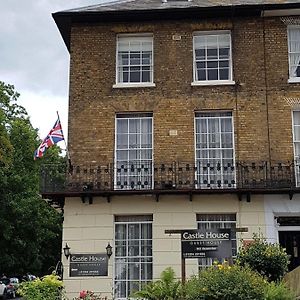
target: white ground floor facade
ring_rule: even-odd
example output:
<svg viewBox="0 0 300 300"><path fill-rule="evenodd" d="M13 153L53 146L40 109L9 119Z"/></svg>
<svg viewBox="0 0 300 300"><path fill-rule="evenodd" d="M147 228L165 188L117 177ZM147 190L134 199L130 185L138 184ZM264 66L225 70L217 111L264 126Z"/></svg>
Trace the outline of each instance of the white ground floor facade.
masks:
<svg viewBox="0 0 300 300"><path fill-rule="evenodd" d="M237 249L241 239L251 240L253 233L261 232L270 242L279 242L279 235L284 236L284 232L300 232L300 228L296 222L289 222L289 217L300 218L300 195L295 194L291 201L288 194L276 195L252 195L249 203L243 198L241 202L235 194L217 194L212 195L193 195L191 202L188 195L161 195L158 202L154 196L137 195L131 196L112 196L109 203L105 197L94 197L92 204L82 203L81 198L66 198L64 210L63 241L63 246L68 243L71 253L82 254L88 254L105 253L105 248L109 242L113 247L113 254L109 261L108 276L86 277L70 277L69 261L62 254L62 260L64 267L64 282L68 297L72 298L79 295L80 290L91 290L109 298L124 299L129 295L131 290L153 278L157 280L163 270L171 266L179 278L181 274L181 245L180 234L166 234L164 230L209 228L222 227L228 228L232 226L248 228L248 232L239 232L236 237ZM189 258L186 262L186 276L188 277L198 272L199 264L210 263ZM293 250L296 257L299 246L297 239ZM278 223L279 219L282 224Z"/></svg>

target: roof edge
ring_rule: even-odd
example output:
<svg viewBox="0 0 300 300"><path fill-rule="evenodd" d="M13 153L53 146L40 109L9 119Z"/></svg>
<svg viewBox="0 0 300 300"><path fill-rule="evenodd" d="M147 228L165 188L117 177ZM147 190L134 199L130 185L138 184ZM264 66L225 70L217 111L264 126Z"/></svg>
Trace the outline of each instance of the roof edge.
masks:
<svg viewBox="0 0 300 300"><path fill-rule="evenodd" d="M77 23L92 23L115 22L129 22L157 20L161 20L163 16L164 20L185 19L190 19L202 16L208 18L214 17L218 12L218 17L249 16L262 16L264 11L282 10L287 9L300 8L300 3L287 3L283 4L278 3L276 4L248 4L225 6L201 7L176 8L156 9L134 10L102 11L76 11L68 10L52 13L52 16L70 53L70 37L72 24Z"/></svg>

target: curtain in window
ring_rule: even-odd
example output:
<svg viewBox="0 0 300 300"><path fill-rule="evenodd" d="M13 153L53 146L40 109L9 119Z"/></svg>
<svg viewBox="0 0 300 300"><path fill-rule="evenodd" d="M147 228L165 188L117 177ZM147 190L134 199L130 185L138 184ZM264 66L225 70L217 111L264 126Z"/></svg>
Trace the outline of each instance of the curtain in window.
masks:
<svg viewBox="0 0 300 300"><path fill-rule="evenodd" d="M294 150L295 168L296 182L296 186L299 187L300 185L300 111L294 111L293 114L293 134Z"/></svg>
<svg viewBox="0 0 300 300"><path fill-rule="evenodd" d="M153 218L152 215L146 215L142 216L115 216L115 267L114 290L115 294L113 299L127 299L131 295L133 291L141 289L142 286L152 280L152 271L153 267L152 262L153 261L152 254L152 222Z"/></svg>
<svg viewBox="0 0 300 300"><path fill-rule="evenodd" d="M152 37L118 37L118 48L117 67L118 73L117 78L117 82L124 83L133 83L152 82Z"/></svg>
<svg viewBox="0 0 300 300"><path fill-rule="evenodd" d="M131 115L118 115L116 121L116 157L115 180L115 189L151 189L152 187L152 118L149 114Z"/></svg>
<svg viewBox="0 0 300 300"><path fill-rule="evenodd" d="M234 153L233 131L232 116L230 112L226 113L196 113L196 120L195 124L196 128L196 150L197 182L197 188L230 188L235 187L235 176Z"/></svg>
<svg viewBox="0 0 300 300"><path fill-rule="evenodd" d="M290 77L300 77L300 28L290 28L289 31L289 52L290 58L289 56L290 62Z"/></svg>

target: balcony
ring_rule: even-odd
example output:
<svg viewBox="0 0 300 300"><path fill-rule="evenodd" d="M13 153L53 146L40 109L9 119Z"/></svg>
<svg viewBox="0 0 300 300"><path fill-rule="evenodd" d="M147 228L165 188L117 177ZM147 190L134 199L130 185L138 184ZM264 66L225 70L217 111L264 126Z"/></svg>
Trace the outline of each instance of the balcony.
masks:
<svg viewBox="0 0 300 300"><path fill-rule="evenodd" d="M107 165L73 166L69 169L67 165L43 165L41 171L41 194L45 198L62 201L66 196L77 196L90 199L94 196L103 196L110 200L111 195L138 194L154 194L158 198L162 194L189 194L192 201L192 194L229 193L235 193L240 197L247 195L247 201L250 194L261 193L288 193L292 197L298 190L300 174L299 163L291 162L284 163L254 162L239 162L232 164L210 163L206 164L181 162L154 164L150 161L113 165L112 163Z"/></svg>

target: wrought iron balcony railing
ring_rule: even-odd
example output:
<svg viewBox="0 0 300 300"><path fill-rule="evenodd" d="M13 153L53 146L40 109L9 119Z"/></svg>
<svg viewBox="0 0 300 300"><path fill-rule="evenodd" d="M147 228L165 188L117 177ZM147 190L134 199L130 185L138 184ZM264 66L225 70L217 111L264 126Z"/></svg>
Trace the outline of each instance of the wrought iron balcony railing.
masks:
<svg viewBox="0 0 300 300"><path fill-rule="evenodd" d="M235 164L217 162L204 164L196 163L177 162L158 164L147 161L140 161L132 163L118 163L117 165L111 164L95 166L75 166L70 170L66 165L43 165L41 173L41 194L94 191L95 192L134 190L199 190L242 189L287 189L299 187L300 164L293 162L281 163L255 162L238 162Z"/></svg>

